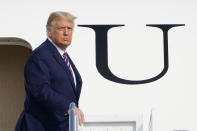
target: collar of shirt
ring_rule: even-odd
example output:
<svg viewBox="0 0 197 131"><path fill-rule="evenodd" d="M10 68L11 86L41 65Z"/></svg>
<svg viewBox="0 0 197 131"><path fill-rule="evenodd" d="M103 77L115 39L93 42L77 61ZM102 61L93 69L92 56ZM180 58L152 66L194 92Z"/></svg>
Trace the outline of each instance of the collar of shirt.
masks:
<svg viewBox="0 0 197 131"><path fill-rule="evenodd" d="M60 54L62 57L63 55L66 51L65 51L60 48L48 37L47 38L56 48Z"/></svg>

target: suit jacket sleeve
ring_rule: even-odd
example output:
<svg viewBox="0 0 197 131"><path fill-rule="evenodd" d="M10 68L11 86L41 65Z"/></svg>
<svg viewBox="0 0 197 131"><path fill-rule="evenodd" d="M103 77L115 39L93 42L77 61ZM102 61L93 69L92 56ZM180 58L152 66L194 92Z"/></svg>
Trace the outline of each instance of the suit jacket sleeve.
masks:
<svg viewBox="0 0 197 131"><path fill-rule="evenodd" d="M39 60L35 54L27 63L25 69L25 77L27 84L26 90L30 93L31 99L32 99L40 103L45 106L47 110L53 112L57 112L63 115L66 114L69 108L69 101L59 93L55 92L50 86L50 73L48 68L44 60Z"/></svg>

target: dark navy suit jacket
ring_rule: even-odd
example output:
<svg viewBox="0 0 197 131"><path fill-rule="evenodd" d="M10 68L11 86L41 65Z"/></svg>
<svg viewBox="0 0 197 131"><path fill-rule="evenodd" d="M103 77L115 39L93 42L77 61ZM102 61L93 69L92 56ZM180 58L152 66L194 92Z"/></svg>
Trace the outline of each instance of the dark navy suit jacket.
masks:
<svg viewBox="0 0 197 131"><path fill-rule="evenodd" d="M54 45L53 45L48 39L43 43L31 53L26 63L24 72L25 80L26 99L24 105L24 109L20 116L18 121L16 127L15 131L68 131L69 127L69 118L66 114L69 108L69 103L74 102L78 107L78 102L80 95L81 90L82 82L80 75L72 61L68 55L68 57L73 70L76 77L76 87L74 87L74 82L72 77L73 77L69 69L66 65L62 57Z"/></svg>

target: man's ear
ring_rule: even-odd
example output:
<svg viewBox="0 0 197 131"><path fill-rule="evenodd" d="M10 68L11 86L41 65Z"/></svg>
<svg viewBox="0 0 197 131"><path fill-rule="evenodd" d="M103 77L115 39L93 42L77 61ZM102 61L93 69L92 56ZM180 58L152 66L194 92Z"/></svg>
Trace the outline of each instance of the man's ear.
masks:
<svg viewBox="0 0 197 131"><path fill-rule="evenodd" d="M50 39L52 35L51 36L51 31L48 31L47 29L47 35Z"/></svg>
<svg viewBox="0 0 197 131"><path fill-rule="evenodd" d="M47 27L47 33L48 37L51 37L51 32L50 27Z"/></svg>
<svg viewBox="0 0 197 131"><path fill-rule="evenodd" d="M47 34L50 38L51 36L51 32L47 30Z"/></svg>

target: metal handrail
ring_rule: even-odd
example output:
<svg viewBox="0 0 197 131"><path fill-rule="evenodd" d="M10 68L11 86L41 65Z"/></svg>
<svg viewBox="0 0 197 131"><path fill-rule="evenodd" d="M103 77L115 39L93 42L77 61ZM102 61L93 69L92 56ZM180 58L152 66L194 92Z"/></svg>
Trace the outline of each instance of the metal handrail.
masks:
<svg viewBox="0 0 197 131"><path fill-rule="evenodd" d="M70 109L69 118L69 131L78 131L78 119L76 115L75 114L75 109L76 107L74 102L72 102L71 104L70 102L69 111Z"/></svg>

